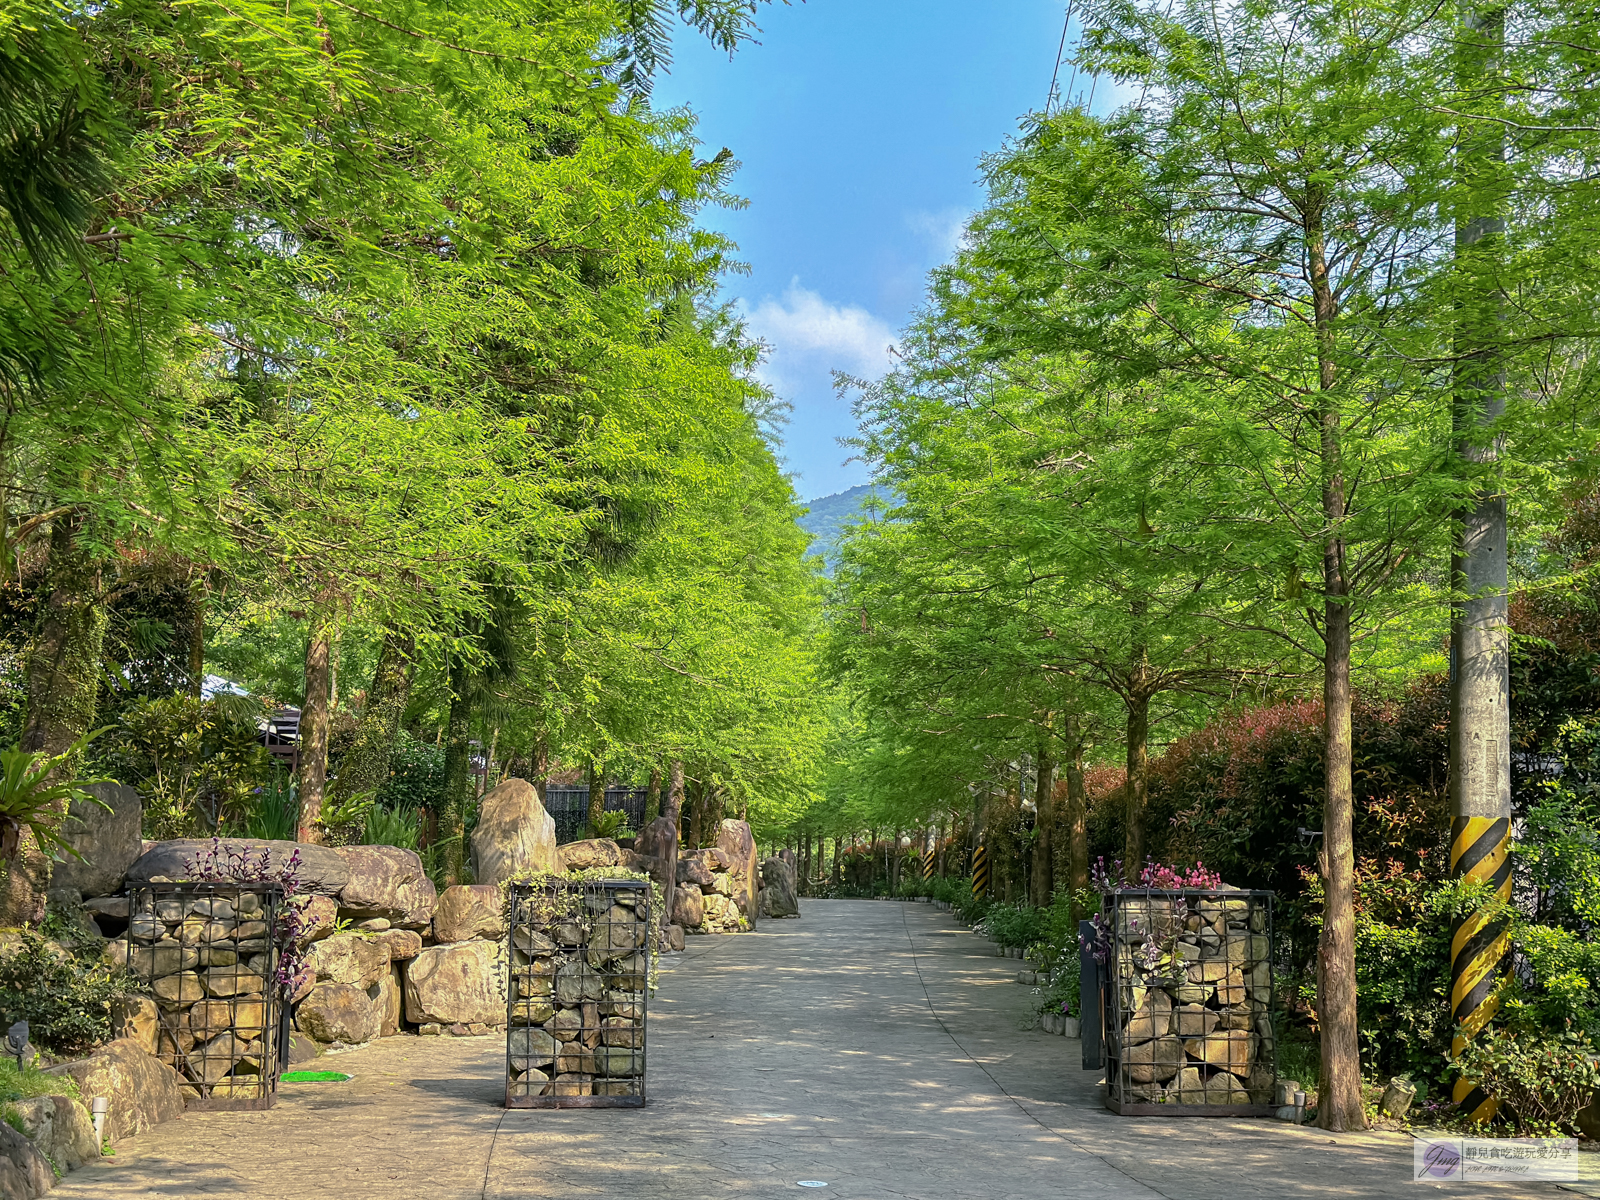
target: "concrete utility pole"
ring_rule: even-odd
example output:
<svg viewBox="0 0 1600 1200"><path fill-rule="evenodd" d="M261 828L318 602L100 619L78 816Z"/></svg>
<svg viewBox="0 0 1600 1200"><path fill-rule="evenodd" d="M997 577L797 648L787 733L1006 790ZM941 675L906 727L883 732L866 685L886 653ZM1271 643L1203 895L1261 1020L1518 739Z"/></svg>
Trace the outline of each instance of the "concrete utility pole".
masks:
<svg viewBox="0 0 1600 1200"><path fill-rule="evenodd" d="M1450 673L1451 726L1450 731L1451 872L1455 876L1488 883L1502 900L1510 900L1510 738L1507 519L1506 497L1496 475L1490 472L1472 497L1472 508L1458 514L1452 558L1452 584L1461 599L1453 610ZM1505 374L1497 349L1504 314L1497 271L1505 229L1500 196L1505 156L1503 127L1484 120L1464 129L1460 157L1462 191L1467 201L1457 220L1456 259L1461 282L1453 422L1460 462L1475 470L1499 460L1502 441L1484 433L1505 411ZM1459 920L1452 932L1450 998L1454 1056L1483 1028L1499 1005L1494 994L1506 968L1509 945L1505 922L1480 909ZM1506 27L1503 8L1470 9L1462 19L1460 83L1470 93L1499 71ZM1470 1078L1456 1079L1453 1099L1464 1116L1487 1121L1499 1103Z"/></svg>

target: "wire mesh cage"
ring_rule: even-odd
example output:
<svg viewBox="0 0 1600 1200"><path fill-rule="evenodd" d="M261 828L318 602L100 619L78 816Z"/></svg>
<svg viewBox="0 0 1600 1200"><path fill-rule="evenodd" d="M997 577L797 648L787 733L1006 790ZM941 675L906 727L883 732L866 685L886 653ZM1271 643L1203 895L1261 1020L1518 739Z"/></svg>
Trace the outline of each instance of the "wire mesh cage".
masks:
<svg viewBox="0 0 1600 1200"><path fill-rule="evenodd" d="M282 998L276 980L280 956L275 935L284 901L280 887L265 884L151 883L129 888L128 968L154 996L159 1017L158 1056L179 1072L190 1108L255 1109L271 1107L275 1096L284 1035Z"/></svg>
<svg viewBox="0 0 1600 1200"><path fill-rule="evenodd" d="M1129 889L1106 893L1097 929L1105 992L1103 999L1107 1107L1123 1115L1272 1115L1276 1075L1276 1046L1271 1017L1273 944L1272 893L1266 891Z"/></svg>
<svg viewBox="0 0 1600 1200"><path fill-rule="evenodd" d="M651 930L651 894L648 880L564 880L511 887L507 938L510 981L508 989L506 1106L511 1107L629 1107L646 1103L646 1028Z"/></svg>

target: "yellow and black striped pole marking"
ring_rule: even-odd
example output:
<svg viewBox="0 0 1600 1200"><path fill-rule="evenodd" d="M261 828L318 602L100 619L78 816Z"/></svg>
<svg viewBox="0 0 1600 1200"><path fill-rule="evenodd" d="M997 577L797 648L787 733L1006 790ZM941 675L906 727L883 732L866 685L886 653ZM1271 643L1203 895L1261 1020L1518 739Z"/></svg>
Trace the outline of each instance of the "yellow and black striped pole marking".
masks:
<svg viewBox="0 0 1600 1200"><path fill-rule="evenodd" d="M1510 947L1506 920L1480 910L1461 919L1452 931L1450 1008L1456 1029L1452 1042L1452 1056L1458 1055L1491 1018L1499 1005L1497 990L1505 972ZM1488 884L1500 900L1508 902L1511 896L1510 821L1509 817L1456 817L1452 823L1451 875ZM1459 1113L1474 1122L1492 1119L1500 1103L1475 1082L1462 1076L1455 1080L1453 1097Z"/></svg>
<svg viewBox="0 0 1600 1200"><path fill-rule="evenodd" d="M935 850L930 846L925 851L922 860L922 875L924 880L932 878L934 872L935 858Z"/></svg>
<svg viewBox="0 0 1600 1200"><path fill-rule="evenodd" d="M972 894L977 897L986 895L989 885L989 867L985 847L980 843L974 850Z"/></svg>

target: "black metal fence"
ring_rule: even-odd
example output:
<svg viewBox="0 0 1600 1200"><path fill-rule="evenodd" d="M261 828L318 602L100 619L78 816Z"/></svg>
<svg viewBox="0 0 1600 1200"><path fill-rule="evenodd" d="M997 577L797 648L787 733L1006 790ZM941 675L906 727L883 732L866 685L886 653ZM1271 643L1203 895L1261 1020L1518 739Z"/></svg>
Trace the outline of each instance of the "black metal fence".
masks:
<svg viewBox="0 0 1600 1200"><path fill-rule="evenodd" d="M545 808L555 821L557 843L565 843L584 838L590 789L587 785L561 785L547 784L545 788ZM607 787L605 794L605 812L625 812L630 830L637 832L642 828L648 792L645 788L622 787Z"/></svg>
<svg viewBox="0 0 1600 1200"><path fill-rule="evenodd" d="M1108 1107L1125 1115L1271 1115L1276 1081L1276 1044L1271 1022L1273 942L1272 893L1263 891L1123 889L1106 895L1095 931L1104 989L1101 999ZM1084 996L1085 1017L1094 1017L1094 999Z"/></svg>
<svg viewBox="0 0 1600 1200"><path fill-rule="evenodd" d="M642 1107L646 1097L646 1028L651 931L651 895L648 881L625 880L576 880L547 886L514 885L511 890L508 930L507 1107Z"/></svg>
<svg viewBox="0 0 1600 1200"><path fill-rule="evenodd" d="M178 1071L190 1108L255 1109L272 1106L287 1032L286 1012L276 980L279 957L276 937L283 900L279 887L265 884L155 883L129 886L128 967L153 995L159 1013L158 1056Z"/></svg>

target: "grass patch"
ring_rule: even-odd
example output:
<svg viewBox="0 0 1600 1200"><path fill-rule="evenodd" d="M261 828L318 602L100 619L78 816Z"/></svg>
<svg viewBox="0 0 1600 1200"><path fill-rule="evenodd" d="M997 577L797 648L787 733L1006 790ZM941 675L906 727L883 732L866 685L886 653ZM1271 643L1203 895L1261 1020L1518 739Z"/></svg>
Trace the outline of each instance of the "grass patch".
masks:
<svg viewBox="0 0 1600 1200"><path fill-rule="evenodd" d="M324 1070L288 1071L280 1076L280 1082L340 1082L350 1080L353 1076L343 1072Z"/></svg>
<svg viewBox="0 0 1600 1200"><path fill-rule="evenodd" d="M36 1068L20 1071L15 1060L8 1057L0 1057L0 1103L26 1099L47 1095L63 1095L79 1099L77 1083L68 1076L48 1074Z"/></svg>

